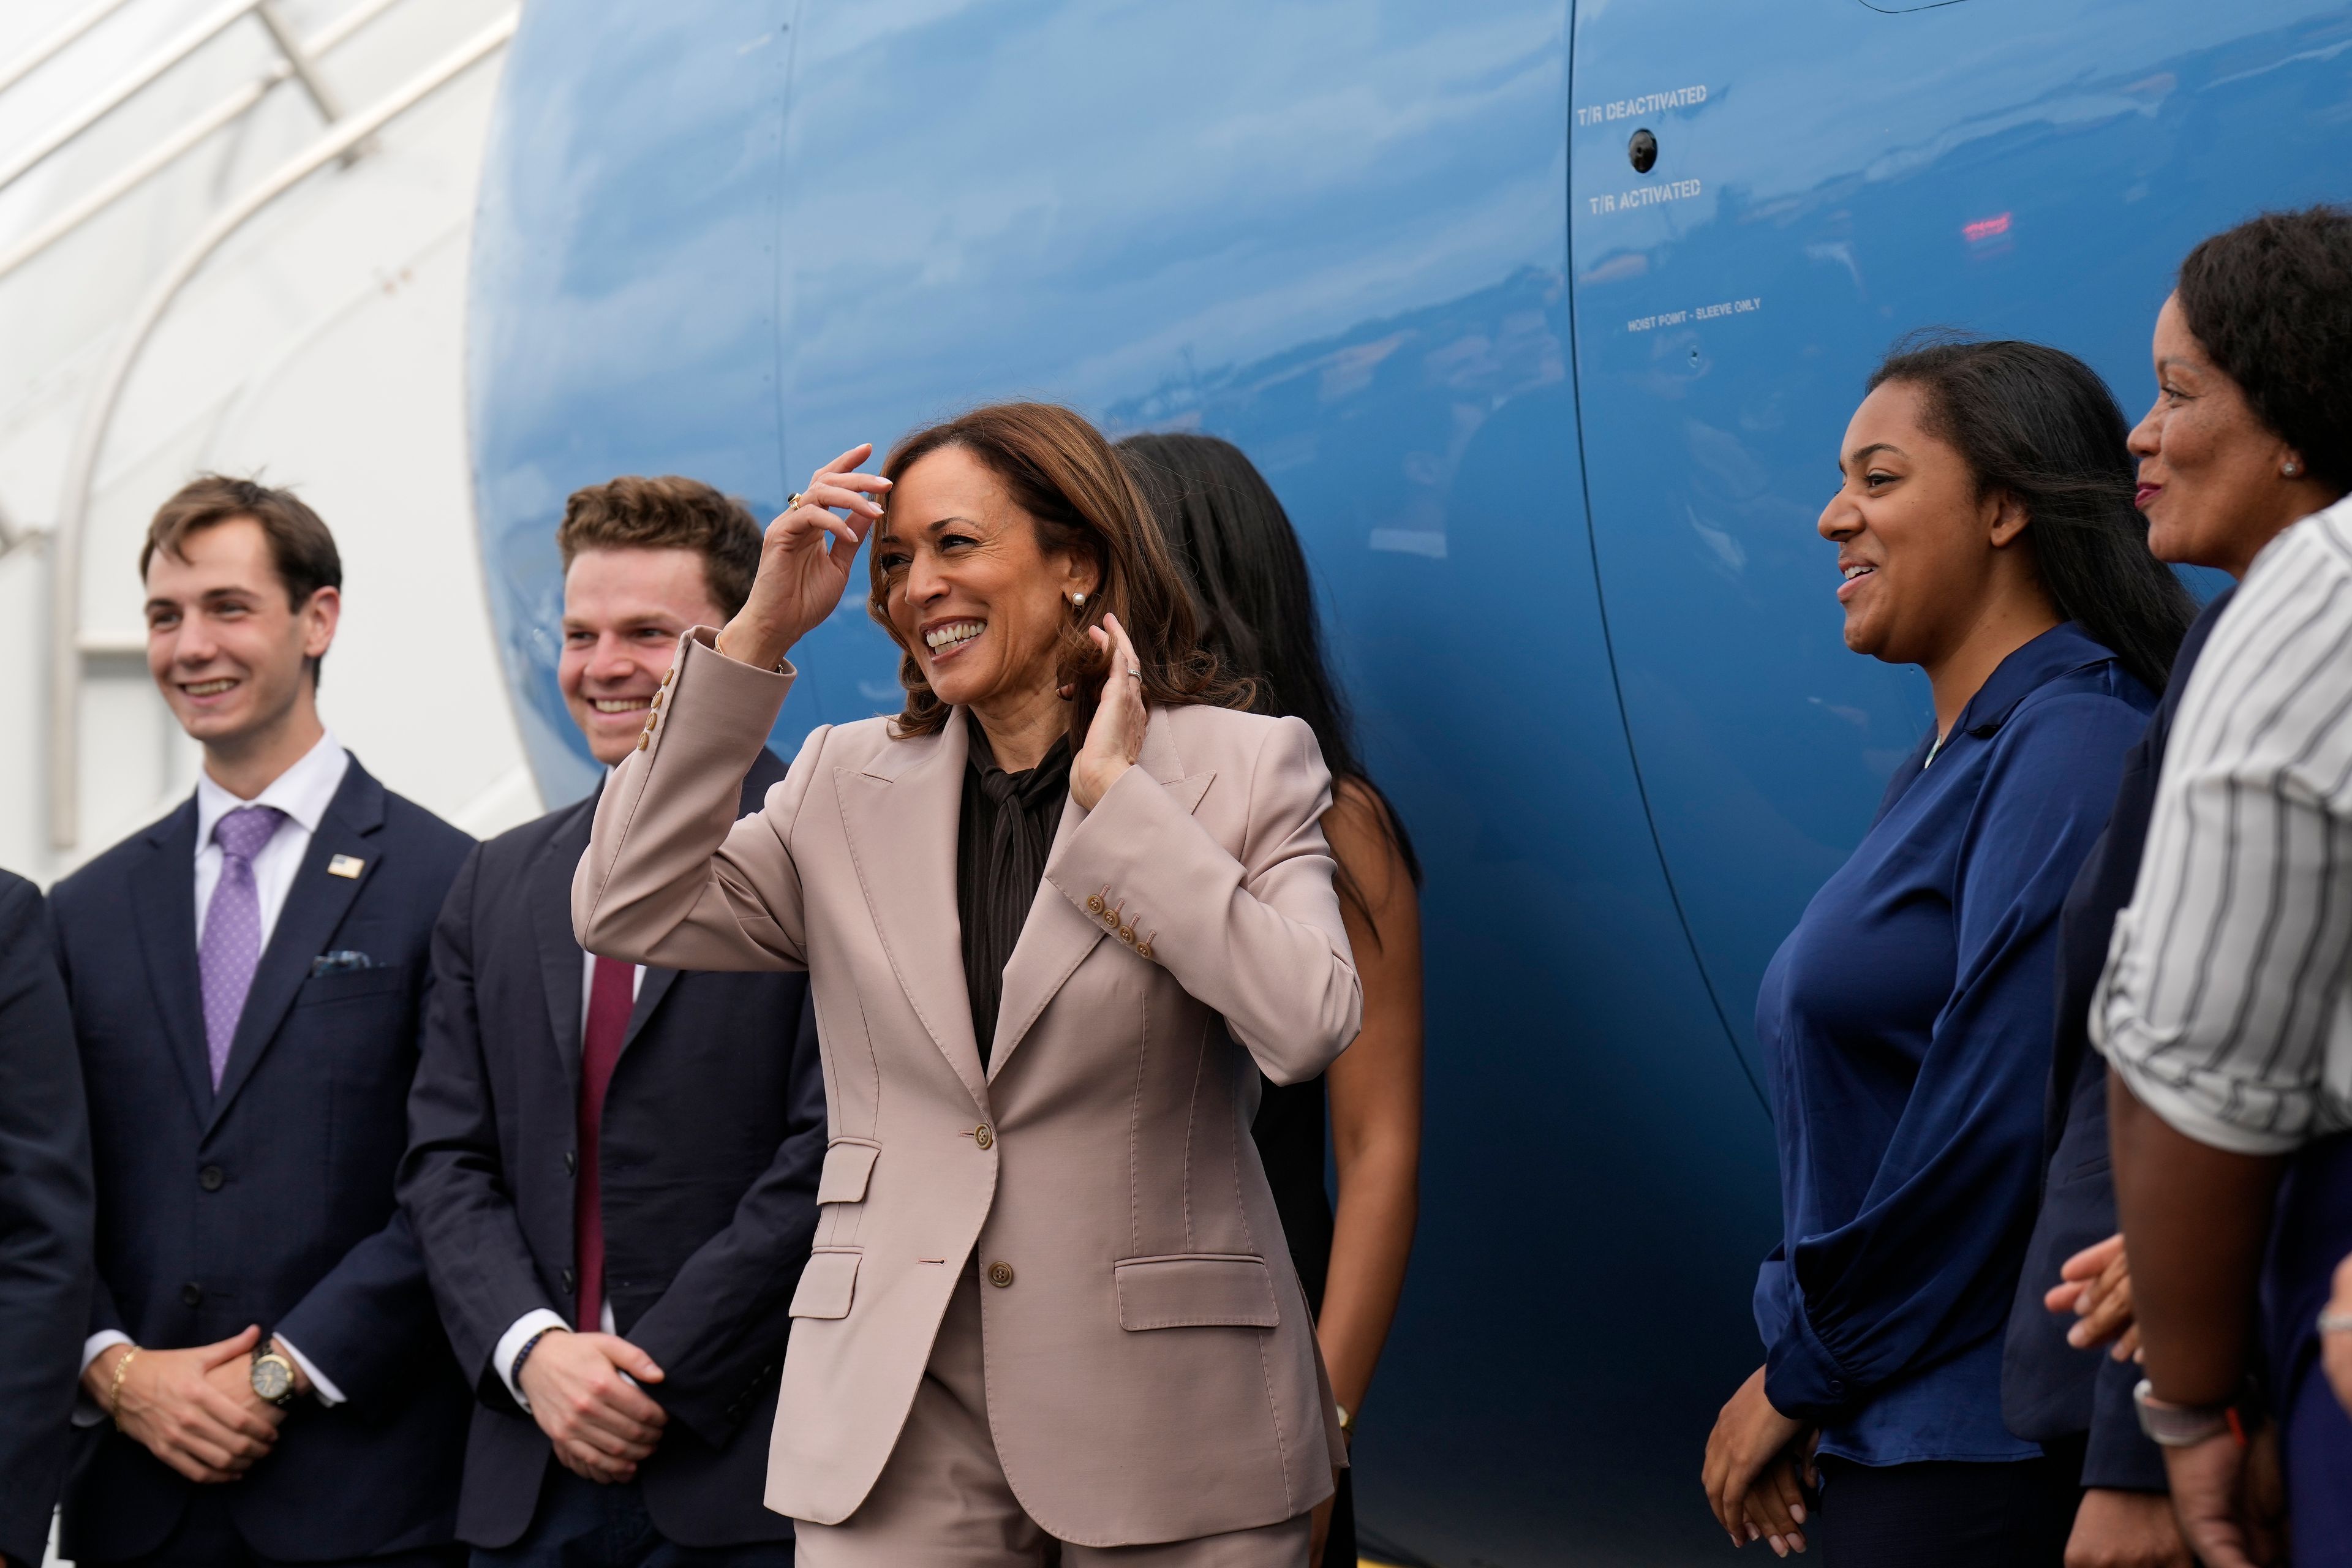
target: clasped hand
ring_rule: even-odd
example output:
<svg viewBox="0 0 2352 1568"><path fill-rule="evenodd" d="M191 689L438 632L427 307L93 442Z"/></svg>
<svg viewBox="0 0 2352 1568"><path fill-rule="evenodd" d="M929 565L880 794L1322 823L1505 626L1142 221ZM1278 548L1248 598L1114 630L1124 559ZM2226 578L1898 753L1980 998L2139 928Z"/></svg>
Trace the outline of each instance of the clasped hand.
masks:
<svg viewBox="0 0 2352 1568"><path fill-rule="evenodd" d="M1780 1557L1805 1551L1806 1488L1819 1486L1810 1458L1811 1428L1772 1407L1764 1391L1765 1370L1759 1367L1723 1407L1706 1447L1701 1479L1710 1505L1736 1547L1761 1538Z"/></svg>
<svg viewBox="0 0 2352 1568"><path fill-rule="evenodd" d="M667 1412L637 1385L662 1382L665 1373L644 1351L616 1335L554 1330L545 1334L532 1348L517 1378L537 1424L550 1439L560 1463L584 1479L604 1484L634 1479L639 1465L655 1452L667 1421Z"/></svg>
<svg viewBox="0 0 2352 1568"><path fill-rule="evenodd" d="M84 1388L102 1408L110 1405L119 1428L188 1479L208 1485L236 1480L271 1451L286 1412L254 1394L250 1383L250 1357L260 1333L250 1326L236 1337L208 1345L177 1350L137 1349L123 1345L93 1360L84 1377Z"/></svg>

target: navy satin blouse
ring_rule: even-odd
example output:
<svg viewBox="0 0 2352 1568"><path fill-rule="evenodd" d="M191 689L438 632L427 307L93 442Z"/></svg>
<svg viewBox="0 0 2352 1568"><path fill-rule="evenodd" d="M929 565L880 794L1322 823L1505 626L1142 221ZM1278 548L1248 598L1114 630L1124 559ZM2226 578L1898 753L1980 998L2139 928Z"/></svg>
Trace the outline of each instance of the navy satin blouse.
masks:
<svg viewBox="0 0 2352 1568"><path fill-rule="evenodd" d="M1776 1409L1822 1426L1822 1451L1868 1464L2030 1458L2041 1450L2004 1428L2000 1395L2003 1331L2039 1193L2059 912L2081 863L2106 822L2126 752L2143 729L2156 698L2104 647L2067 622L2011 653L1961 712L1939 753L1931 732L1895 774L1866 838L1815 896L1764 976L1756 1016L1778 1131L1784 1238L1760 1268L1753 1308L1767 1350L1766 1394Z"/></svg>

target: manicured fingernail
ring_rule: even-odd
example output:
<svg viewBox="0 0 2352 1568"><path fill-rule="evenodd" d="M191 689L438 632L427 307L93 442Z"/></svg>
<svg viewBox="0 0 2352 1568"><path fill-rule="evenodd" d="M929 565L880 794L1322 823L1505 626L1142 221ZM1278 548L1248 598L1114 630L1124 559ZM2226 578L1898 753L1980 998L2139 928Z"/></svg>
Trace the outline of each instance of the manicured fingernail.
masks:
<svg viewBox="0 0 2352 1568"><path fill-rule="evenodd" d="M1747 1532L1747 1539L1750 1541L1758 1539L1760 1533L1759 1529L1751 1522L1748 1522L1745 1526Z"/></svg>
<svg viewBox="0 0 2352 1568"><path fill-rule="evenodd" d="M1777 1557L1785 1558L1788 1554L1788 1549L1782 1538L1778 1535L1769 1536L1769 1543Z"/></svg>
<svg viewBox="0 0 2352 1568"><path fill-rule="evenodd" d="M1790 1511L1792 1518L1801 1524L1807 1520L1807 1511L1801 1503L1790 1504Z"/></svg>

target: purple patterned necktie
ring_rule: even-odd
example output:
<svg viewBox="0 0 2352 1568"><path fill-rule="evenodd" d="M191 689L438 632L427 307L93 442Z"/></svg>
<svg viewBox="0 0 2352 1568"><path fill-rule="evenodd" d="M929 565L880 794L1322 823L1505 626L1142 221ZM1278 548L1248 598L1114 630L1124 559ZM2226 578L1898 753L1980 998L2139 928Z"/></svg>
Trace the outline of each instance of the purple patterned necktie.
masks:
<svg viewBox="0 0 2352 1568"><path fill-rule="evenodd" d="M236 1030L259 958L262 945L259 901L252 858L268 843L287 818L274 807L247 806L226 813L215 825L214 838L224 853L220 875L209 901L199 952L200 977L211 1079L215 1091L221 1085Z"/></svg>

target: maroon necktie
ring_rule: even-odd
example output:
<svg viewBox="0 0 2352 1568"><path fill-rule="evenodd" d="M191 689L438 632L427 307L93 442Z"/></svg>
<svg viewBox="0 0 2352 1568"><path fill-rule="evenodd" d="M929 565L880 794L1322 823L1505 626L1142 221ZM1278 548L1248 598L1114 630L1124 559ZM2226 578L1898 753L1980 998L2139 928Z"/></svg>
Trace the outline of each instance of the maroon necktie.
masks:
<svg viewBox="0 0 2352 1568"><path fill-rule="evenodd" d="M583 1037L578 1120L579 1169L575 1188L575 1248L578 1276L578 1331L598 1331L605 1255L601 1214L599 1149L602 1113L609 1083L622 1049L634 1004L635 965L596 956Z"/></svg>

